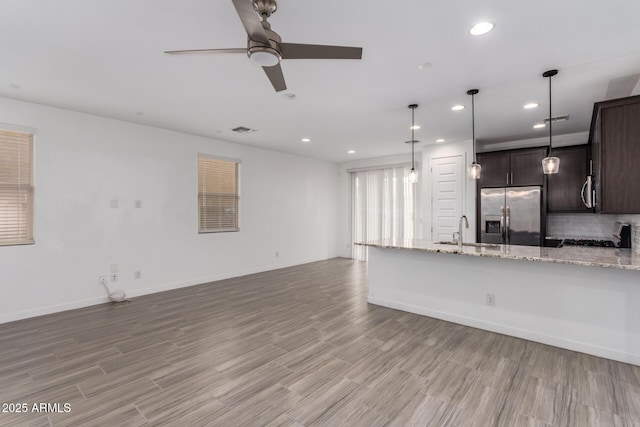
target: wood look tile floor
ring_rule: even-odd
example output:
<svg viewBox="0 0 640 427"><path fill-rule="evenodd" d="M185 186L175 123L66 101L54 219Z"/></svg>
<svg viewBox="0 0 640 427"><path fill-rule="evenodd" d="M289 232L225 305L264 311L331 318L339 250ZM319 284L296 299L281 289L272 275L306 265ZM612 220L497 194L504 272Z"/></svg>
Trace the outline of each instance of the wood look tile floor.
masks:
<svg viewBox="0 0 640 427"><path fill-rule="evenodd" d="M0 403L70 403L70 413L0 413L0 426L137 426L150 425L201 426L318 426L640 426L640 368L638 367L368 304L366 300L366 263L344 259L334 259L136 298L130 304L102 305L0 325Z"/></svg>

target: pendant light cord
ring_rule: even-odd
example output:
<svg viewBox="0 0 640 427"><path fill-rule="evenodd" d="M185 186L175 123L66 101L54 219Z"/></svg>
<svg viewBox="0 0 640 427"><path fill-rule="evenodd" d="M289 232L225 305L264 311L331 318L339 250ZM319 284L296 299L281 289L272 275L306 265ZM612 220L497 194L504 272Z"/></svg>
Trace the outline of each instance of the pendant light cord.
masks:
<svg viewBox="0 0 640 427"><path fill-rule="evenodd" d="M415 139L414 135L415 131L415 125L414 121L415 107L411 107L412 113L412 124L411 128L412 134L411 144L412 152L412 170L415 170L414 151L414 145Z"/></svg>
<svg viewBox="0 0 640 427"><path fill-rule="evenodd" d="M475 95L479 93L479 89L471 89L466 92L466 93L472 97L472 133L473 155L473 160L472 164L476 164L477 163L476 154L476 149L475 126Z"/></svg>
<svg viewBox="0 0 640 427"><path fill-rule="evenodd" d="M549 146L549 157L551 157L552 151L552 96L551 83L552 75L549 75L549 135L550 139Z"/></svg>
<svg viewBox="0 0 640 427"><path fill-rule="evenodd" d="M475 104L474 102L475 94L472 94L472 131L473 151L473 163L476 163L476 148L475 129Z"/></svg>

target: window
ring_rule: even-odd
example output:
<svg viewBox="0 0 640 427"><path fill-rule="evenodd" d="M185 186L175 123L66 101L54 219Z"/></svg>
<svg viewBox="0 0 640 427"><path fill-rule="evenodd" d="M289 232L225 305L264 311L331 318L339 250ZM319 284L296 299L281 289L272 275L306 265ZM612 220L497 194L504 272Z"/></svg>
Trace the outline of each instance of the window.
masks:
<svg viewBox="0 0 640 427"><path fill-rule="evenodd" d="M419 184L411 184L409 180L411 166L400 166L374 170L368 170L352 172L352 236L353 242L362 242L383 239L415 239L417 235L417 212L419 188ZM352 245L352 259L367 260L367 248L359 245Z"/></svg>
<svg viewBox="0 0 640 427"><path fill-rule="evenodd" d="M0 245L13 245L33 243L33 192L32 169L33 135L28 133L0 130Z"/></svg>
<svg viewBox="0 0 640 427"><path fill-rule="evenodd" d="M238 177L239 161L235 160L217 158L204 155L198 155L198 201L199 223L199 233L238 231L238 203L239 199L238 190Z"/></svg>

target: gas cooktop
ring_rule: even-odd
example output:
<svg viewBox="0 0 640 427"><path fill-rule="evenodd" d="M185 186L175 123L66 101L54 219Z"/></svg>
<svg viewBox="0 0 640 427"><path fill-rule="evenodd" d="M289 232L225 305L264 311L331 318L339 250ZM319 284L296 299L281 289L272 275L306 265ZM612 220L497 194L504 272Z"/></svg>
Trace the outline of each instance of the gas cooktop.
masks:
<svg viewBox="0 0 640 427"><path fill-rule="evenodd" d="M583 239L564 239L562 243L563 246L580 246L603 247L610 247L612 248L617 247L613 241L605 240Z"/></svg>

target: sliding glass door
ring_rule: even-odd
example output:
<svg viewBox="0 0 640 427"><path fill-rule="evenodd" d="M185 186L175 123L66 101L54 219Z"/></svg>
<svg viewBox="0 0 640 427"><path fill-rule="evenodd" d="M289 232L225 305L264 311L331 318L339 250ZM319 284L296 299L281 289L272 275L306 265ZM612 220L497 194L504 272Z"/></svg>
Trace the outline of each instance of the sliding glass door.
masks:
<svg viewBox="0 0 640 427"><path fill-rule="evenodd" d="M410 166L402 166L382 169L351 172L352 186L352 243L384 239L415 239L417 234L417 215L419 184L411 184L409 180ZM366 247L352 245L352 258L366 261L367 255Z"/></svg>

